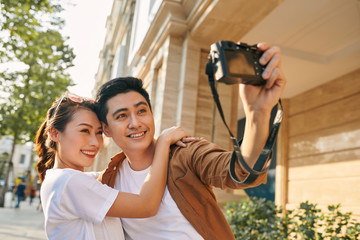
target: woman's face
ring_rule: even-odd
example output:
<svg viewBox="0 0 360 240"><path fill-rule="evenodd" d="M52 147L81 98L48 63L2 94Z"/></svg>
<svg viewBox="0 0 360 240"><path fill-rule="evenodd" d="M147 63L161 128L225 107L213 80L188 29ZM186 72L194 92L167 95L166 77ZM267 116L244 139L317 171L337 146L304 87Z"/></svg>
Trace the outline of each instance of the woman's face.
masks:
<svg viewBox="0 0 360 240"><path fill-rule="evenodd" d="M85 167L88 167L92 165L96 155L102 146L103 142L103 138L101 125L95 113L87 109L79 108L75 113L72 120L66 124L64 132L58 132L57 151L56 159L58 168L70 168L83 171Z"/></svg>

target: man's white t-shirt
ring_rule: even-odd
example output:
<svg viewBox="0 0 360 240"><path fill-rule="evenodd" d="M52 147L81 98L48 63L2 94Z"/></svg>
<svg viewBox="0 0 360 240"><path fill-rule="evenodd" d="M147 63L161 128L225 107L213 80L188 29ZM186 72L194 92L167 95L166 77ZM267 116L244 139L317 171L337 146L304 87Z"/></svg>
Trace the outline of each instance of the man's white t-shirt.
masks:
<svg viewBox="0 0 360 240"><path fill-rule="evenodd" d="M86 240L105 239L124 239L123 229L119 218L113 217L106 217L106 214L112 205L118 195L118 191L107 186L96 180L98 173L86 173L71 169L49 169L46 173L45 179L42 184L40 193L45 219L45 228L48 239L82 239Z"/></svg>
<svg viewBox="0 0 360 240"><path fill-rule="evenodd" d="M188 221L181 213L166 187L158 212L155 216L147 218L121 218L125 234L125 239L130 240L186 240L194 240L203 239ZM123 192L128 192L136 194L139 194L142 186L148 174L150 167L141 171L136 171L132 170L126 158L120 167L115 184L115 188Z"/></svg>

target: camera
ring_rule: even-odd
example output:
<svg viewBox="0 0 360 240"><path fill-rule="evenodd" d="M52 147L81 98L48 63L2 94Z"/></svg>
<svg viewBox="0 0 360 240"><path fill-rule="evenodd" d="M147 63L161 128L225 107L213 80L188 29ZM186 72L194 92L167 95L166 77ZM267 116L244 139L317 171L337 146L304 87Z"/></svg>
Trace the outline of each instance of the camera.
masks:
<svg viewBox="0 0 360 240"><path fill-rule="evenodd" d="M267 82L262 78L262 74L266 66L262 66L259 62L259 60L263 52L258 49L256 45L249 45L245 43L239 43L239 44L229 41L220 41L211 45L211 50L209 56L214 68L214 77L216 81L225 83L226 84L237 84L241 83L246 84L256 85L258 86L263 85Z"/></svg>
<svg viewBox="0 0 360 240"><path fill-rule="evenodd" d="M255 181L258 177L260 175L269 169L273 145L281 123L283 111L281 106L281 102L279 99L278 111L265 146L259 158L253 168L248 165L242 157L240 148L241 140L239 143L236 138L235 138L225 120L224 113L222 109L219 96L217 91L215 82L222 82L226 84L240 84L238 83L249 84L259 86L263 85L267 82L261 76L266 67L260 64L259 60L263 53L256 45L250 45L243 43L236 44L236 43L229 41L220 41L211 45L211 50L209 56L209 60L206 65L205 73L208 75L208 79L213 98L222 120L231 138L234 148L234 150L230 160L229 172L231 177L235 182L248 185ZM235 172L235 164L236 160L248 173L245 178L246 179L240 180L238 179Z"/></svg>

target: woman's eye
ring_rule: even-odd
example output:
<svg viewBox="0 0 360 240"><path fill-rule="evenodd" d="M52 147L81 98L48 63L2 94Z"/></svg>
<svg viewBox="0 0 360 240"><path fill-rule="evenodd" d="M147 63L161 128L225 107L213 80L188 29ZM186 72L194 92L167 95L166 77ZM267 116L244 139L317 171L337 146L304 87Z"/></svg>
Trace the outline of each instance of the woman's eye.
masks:
<svg viewBox="0 0 360 240"><path fill-rule="evenodd" d="M100 131L96 133L102 135L103 133L103 131Z"/></svg>
<svg viewBox="0 0 360 240"><path fill-rule="evenodd" d="M81 131L81 132L88 133L89 133L89 130L88 129L84 129L82 130Z"/></svg>

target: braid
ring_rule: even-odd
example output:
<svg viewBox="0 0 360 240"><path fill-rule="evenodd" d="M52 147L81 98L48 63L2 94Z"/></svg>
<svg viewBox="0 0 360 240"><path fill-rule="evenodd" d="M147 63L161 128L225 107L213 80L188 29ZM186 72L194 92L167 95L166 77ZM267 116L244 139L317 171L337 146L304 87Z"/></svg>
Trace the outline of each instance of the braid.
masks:
<svg viewBox="0 0 360 240"><path fill-rule="evenodd" d="M57 145L49 139L48 140L47 129L47 120L45 120L42 124L37 132L35 140L36 146L36 150L38 153L39 159L37 163L37 169L39 176L40 181L43 182L44 178L45 178L46 170L51 168L54 166L55 156L53 148Z"/></svg>

